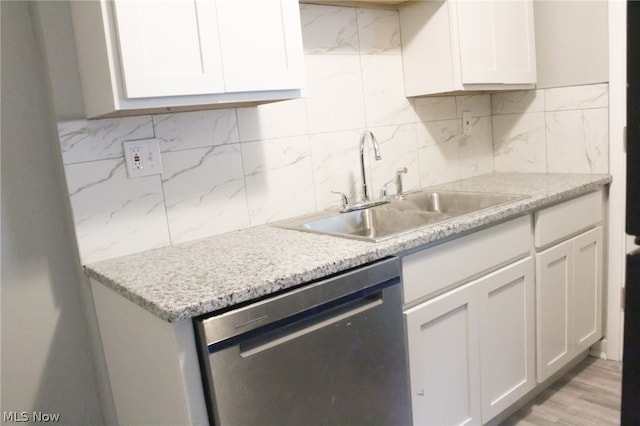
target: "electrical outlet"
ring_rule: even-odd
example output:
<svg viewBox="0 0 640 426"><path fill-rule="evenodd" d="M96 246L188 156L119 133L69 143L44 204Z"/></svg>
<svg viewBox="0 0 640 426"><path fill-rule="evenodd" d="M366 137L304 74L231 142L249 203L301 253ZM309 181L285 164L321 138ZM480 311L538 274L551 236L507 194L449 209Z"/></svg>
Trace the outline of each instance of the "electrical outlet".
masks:
<svg viewBox="0 0 640 426"><path fill-rule="evenodd" d="M123 149L129 178L148 176L162 173L162 164L158 139L148 139L146 140L139 140L123 142Z"/></svg>
<svg viewBox="0 0 640 426"><path fill-rule="evenodd" d="M466 135L472 135L472 124L471 120L472 120L471 112L467 111L463 111L465 112L462 112L462 118L463 134Z"/></svg>

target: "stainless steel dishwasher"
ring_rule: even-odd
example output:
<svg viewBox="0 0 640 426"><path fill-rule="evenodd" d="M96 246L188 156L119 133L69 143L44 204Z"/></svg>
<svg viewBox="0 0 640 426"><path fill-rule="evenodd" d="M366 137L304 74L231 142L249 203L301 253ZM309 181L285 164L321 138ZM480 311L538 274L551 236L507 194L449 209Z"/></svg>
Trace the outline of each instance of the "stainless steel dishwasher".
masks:
<svg viewBox="0 0 640 426"><path fill-rule="evenodd" d="M196 319L195 325L210 421L219 426L272 425L411 425L411 413L405 335L401 308L400 263L398 258L388 258L222 314Z"/></svg>

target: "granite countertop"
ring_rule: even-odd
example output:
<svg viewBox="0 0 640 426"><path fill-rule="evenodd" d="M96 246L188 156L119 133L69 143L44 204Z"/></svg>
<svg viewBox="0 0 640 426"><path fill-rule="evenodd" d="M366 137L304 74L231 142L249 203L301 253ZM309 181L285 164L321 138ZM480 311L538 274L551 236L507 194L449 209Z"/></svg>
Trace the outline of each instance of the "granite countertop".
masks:
<svg viewBox="0 0 640 426"><path fill-rule="evenodd" d="M527 174L495 173L435 186L429 189L504 193L529 195L528 198L447 220L407 234L376 243L341 238L279 228L271 225L263 225L219 235L204 239L99 262L84 266L87 274L165 321L174 322L218 310L389 256L452 237L465 232L527 213L539 208L595 190L612 181L610 175L572 174Z"/></svg>

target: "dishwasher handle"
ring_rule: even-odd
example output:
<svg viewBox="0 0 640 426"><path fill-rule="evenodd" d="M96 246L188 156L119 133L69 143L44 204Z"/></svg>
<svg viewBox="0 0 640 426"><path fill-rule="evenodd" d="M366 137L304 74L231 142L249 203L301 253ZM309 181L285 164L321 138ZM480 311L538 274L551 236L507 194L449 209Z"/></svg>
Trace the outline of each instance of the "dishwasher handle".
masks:
<svg viewBox="0 0 640 426"><path fill-rule="evenodd" d="M285 327L272 330L264 335L240 344L240 356L244 358L251 356L283 344L311 333L320 329L328 327L344 320L375 308L383 304L383 291L381 290L374 294L348 302L335 308L320 312L306 318L298 319Z"/></svg>
<svg viewBox="0 0 640 426"><path fill-rule="evenodd" d="M207 345L213 345L226 340L275 322L356 293L389 281L400 282L400 259L396 257L391 257L383 260L347 271L338 275L315 282L277 296L217 315L204 318L197 319L195 324L200 334L204 335Z"/></svg>

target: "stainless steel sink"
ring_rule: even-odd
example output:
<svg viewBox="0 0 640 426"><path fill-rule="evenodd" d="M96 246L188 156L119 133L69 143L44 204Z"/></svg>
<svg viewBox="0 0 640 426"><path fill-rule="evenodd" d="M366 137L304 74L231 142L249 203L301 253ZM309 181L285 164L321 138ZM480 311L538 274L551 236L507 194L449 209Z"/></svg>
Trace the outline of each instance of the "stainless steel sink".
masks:
<svg viewBox="0 0 640 426"><path fill-rule="evenodd" d="M403 210L413 210L442 213L450 216L457 216L481 210L525 198L527 197L522 195L491 193L447 191L422 191L413 193L406 194L404 200L392 200L391 206Z"/></svg>
<svg viewBox="0 0 640 426"><path fill-rule="evenodd" d="M384 207L373 207L367 209L343 213L337 213L319 218L308 217L279 223L282 227L299 230L375 242L403 234L446 219L450 216L441 213L413 210L401 210Z"/></svg>
<svg viewBox="0 0 640 426"><path fill-rule="evenodd" d="M392 200L390 204L345 213L331 212L325 212L310 216L297 218L277 223L276 226L303 231L354 239L377 242L428 226L448 219L525 198L521 195L472 192L442 191L421 191L406 194L403 200Z"/></svg>

